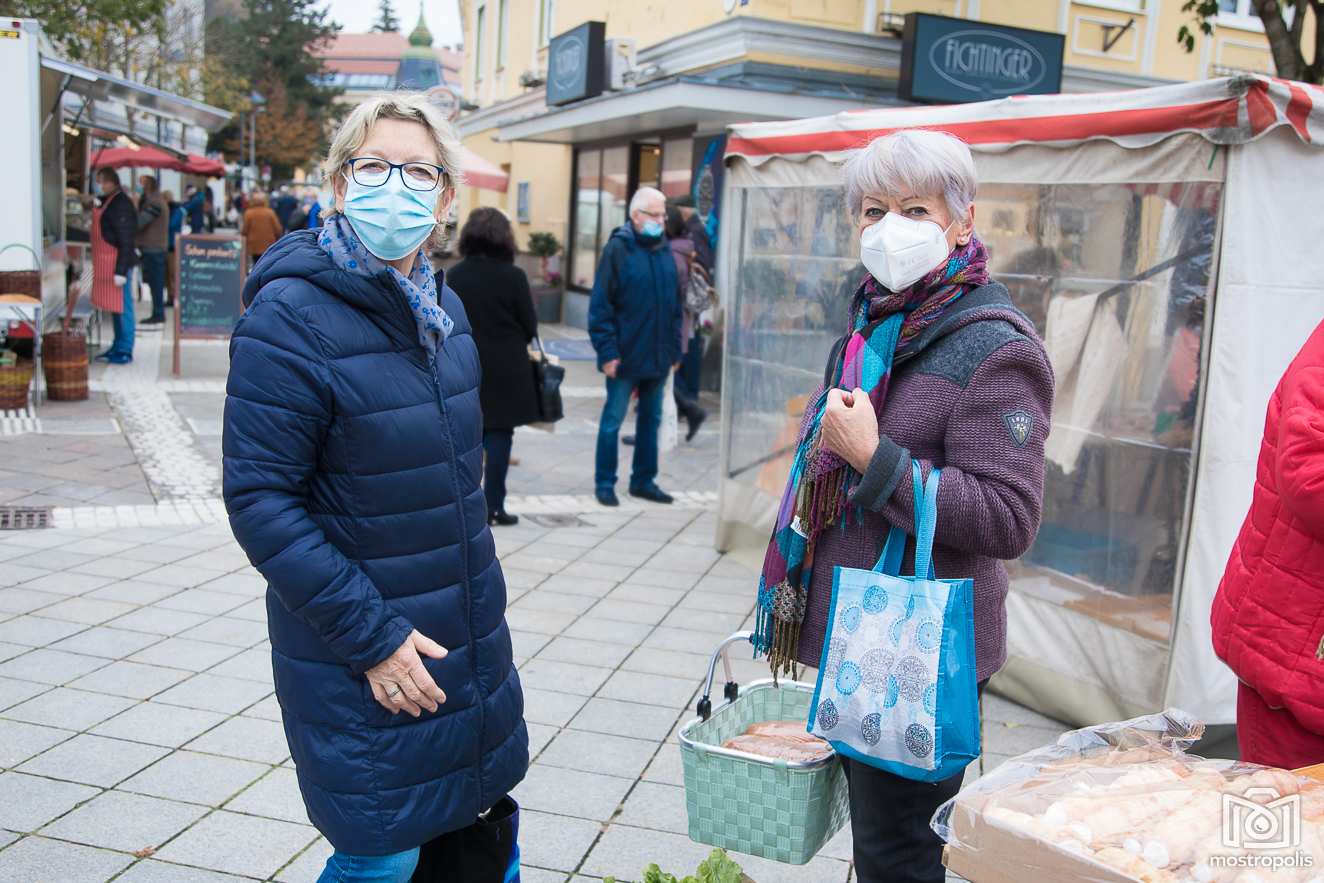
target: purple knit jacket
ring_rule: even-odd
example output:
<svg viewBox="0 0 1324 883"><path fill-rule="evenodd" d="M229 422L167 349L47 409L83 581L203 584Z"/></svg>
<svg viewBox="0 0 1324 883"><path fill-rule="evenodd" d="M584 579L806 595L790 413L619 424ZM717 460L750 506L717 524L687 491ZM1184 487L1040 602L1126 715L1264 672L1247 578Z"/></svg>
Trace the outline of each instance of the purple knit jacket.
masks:
<svg viewBox="0 0 1324 883"><path fill-rule="evenodd" d="M1005 287L994 281L963 296L894 363L889 391L879 418L881 442L851 500L865 511L864 517L826 531L819 537L797 655L800 662L816 668L820 662L835 566L870 569L879 557L890 525L914 533L911 459L921 460L926 475L934 465L942 469L933 565L939 578L973 578L977 678L982 682L1005 664L1007 574L1002 561L1019 558L1032 544L1040 522L1044 474L1044 443L1049 430L1055 379L1044 349L1031 321L1013 307ZM907 547L902 573L913 572L913 537Z"/></svg>

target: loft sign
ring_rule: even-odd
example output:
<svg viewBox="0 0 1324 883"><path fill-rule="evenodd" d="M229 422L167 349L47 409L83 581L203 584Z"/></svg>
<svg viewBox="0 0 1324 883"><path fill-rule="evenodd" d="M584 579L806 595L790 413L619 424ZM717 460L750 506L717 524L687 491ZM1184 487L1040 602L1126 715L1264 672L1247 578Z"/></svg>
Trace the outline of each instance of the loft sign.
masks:
<svg viewBox="0 0 1324 883"><path fill-rule="evenodd" d="M918 13L907 15L902 41L902 61L898 91L902 98L917 101L951 103L985 100L1017 94L1053 93L1060 90L1064 38L1060 34L991 25L976 25L968 20Z"/></svg>

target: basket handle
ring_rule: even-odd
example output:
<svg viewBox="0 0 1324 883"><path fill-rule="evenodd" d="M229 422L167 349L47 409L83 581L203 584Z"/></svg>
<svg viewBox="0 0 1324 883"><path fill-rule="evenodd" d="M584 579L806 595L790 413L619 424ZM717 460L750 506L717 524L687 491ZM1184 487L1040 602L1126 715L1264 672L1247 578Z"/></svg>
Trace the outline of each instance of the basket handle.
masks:
<svg viewBox="0 0 1324 883"><path fill-rule="evenodd" d="M12 242L0 247L0 255L12 248L19 248L25 250L32 256L34 263L34 269L40 272L42 267L40 258L32 247L22 242Z"/></svg>
<svg viewBox="0 0 1324 883"><path fill-rule="evenodd" d="M703 694L696 707L697 712L702 720L706 720L711 716L712 708L710 697L718 659L722 660L726 677L724 696L727 702L734 702L738 695L738 686L733 677L729 657L729 647L733 644L743 641L752 643L753 631L739 631L723 640L711 657Z"/></svg>

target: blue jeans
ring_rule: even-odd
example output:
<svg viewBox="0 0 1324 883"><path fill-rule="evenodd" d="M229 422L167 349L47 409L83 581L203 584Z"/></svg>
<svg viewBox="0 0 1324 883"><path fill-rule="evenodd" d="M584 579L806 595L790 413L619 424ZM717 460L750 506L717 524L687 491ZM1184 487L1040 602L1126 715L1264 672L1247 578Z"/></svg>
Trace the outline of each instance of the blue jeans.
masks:
<svg viewBox="0 0 1324 883"><path fill-rule="evenodd" d="M506 480L509 467L513 438L513 429L484 429L482 440L486 458L484 484L484 491L489 515L504 510L504 501L506 497Z"/></svg>
<svg viewBox="0 0 1324 883"><path fill-rule="evenodd" d="M415 848L402 852L381 856L358 856L336 851L329 857L317 883L408 883L418 863L420 850Z"/></svg>
<svg viewBox="0 0 1324 883"><path fill-rule="evenodd" d="M113 339L112 344L108 352L130 356L133 354L135 335L135 325L134 302L133 294L135 283L134 271L130 268L126 283L123 287L123 312L112 315Z"/></svg>
<svg viewBox="0 0 1324 883"><path fill-rule="evenodd" d="M630 378L606 378L607 397L600 422L596 451L595 485L598 492L614 490L617 478L619 432L628 410L632 392L637 388L639 393L632 472L629 486L631 490L640 490L653 486L658 472L658 432L661 420L662 399L666 381L666 377L646 379Z"/></svg>
<svg viewBox="0 0 1324 883"><path fill-rule="evenodd" d="M164 295L166 275L166 253L162 251L142 251L141 256L141 269L144 281L149 287L151 294L152 309L151 318L164 318Z"/></svg>

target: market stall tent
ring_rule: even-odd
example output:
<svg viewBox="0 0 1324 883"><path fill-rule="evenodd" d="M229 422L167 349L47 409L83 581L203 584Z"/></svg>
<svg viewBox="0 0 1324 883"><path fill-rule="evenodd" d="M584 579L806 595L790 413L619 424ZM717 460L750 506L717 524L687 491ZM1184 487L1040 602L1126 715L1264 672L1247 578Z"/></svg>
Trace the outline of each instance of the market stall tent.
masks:
<svg viewBox="0 0 1324 883"><path fill-rule="evenodd" d="M726 336L719 546L759 555L767 537L805 399L819 381L830 342L843 332L845 305L863 271L840 185L841 163L878 135L907 127L952 132L971 144L980 178L975 227L992 252L991 269L1042 332L1057 376L1041 532L1023 559L1009 563L1008 662L993 688L1053 716L1083 724L1123 718L1175 704L1214 724L1235 719L1235 678L1211 653L1209 607L1250 500L1267 402L1284 368L1324 315L1324 249L1319 248L1318 206L1324 202L1324 89L1258 75L1115 93L1018 97L976 104L867 110L813 119L732 126L727 148L721 243Z"/></svg>

